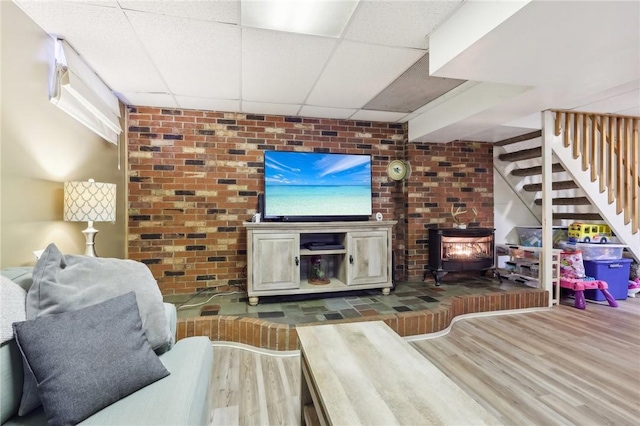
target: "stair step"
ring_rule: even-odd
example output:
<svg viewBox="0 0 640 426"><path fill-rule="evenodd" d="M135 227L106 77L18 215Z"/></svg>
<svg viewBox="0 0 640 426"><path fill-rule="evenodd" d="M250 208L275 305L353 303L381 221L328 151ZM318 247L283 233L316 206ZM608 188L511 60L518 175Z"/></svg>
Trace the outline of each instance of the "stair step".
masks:
<svg viewBox="0 0 640 426"><path fill-rule="evenodd" d="M564 181L552 182L552 190L556 190L575 189L579 187L574 181L570 180L568 181ZM531 184L524 185L522 189L529 192L537 192L542 191L542 183L537 183Z"/></svg>
<svg viewBox="0 0 640 426"><path fill-rule="evenodd" d="M518 176L522 177L529 176L542 175L542 166L535 166L533 167L512 170L510 173L513 176ZM558 163L554 163L552 166L552 173L561 172L566 171L562 165Z"/></svg>
<svg viewBox="0 0 640 426"><path fill-rule="evenodd" d="M591 203L587 197L568 197L564 198L553 198L552 205L591 205ZM542 199L537 199L534 201L536 205L542 205Z"/></svg>
<svg viewBox="0 0 640 426"><path fill-rule="evenodd" d="M594 220L599 221L603 220L600 214L596 213L573 213L566 212L562 213L553 213L553 220L565 220L586 221L590 221Z"/></svg>
<svg viewBox="0 0 640 426"><path fill-rule="evenodd" d="M496 142L492 145L497 146L505 146L511 144L533 139L541 137L543 131L539 130L537 131L525 134L515 137Z"/></svg>
<svg viewBox="0 0 640 426"><path fill-rule="evenodd" d="M538 158L542 156L542 147L535 147L537 148L532 148L513 152L509 153L505 153L498 156L499 160L512 162L531 159Z"/></svg>

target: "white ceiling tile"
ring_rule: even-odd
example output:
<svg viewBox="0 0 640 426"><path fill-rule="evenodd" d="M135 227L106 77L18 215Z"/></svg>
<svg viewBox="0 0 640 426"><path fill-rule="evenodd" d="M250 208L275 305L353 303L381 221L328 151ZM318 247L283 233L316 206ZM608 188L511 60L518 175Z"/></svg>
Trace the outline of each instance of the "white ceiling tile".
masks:
<svg viewBox="0 0 640 426"><path fill-rule="evenodd" d="M60 1L65 1L73 3L82 3L97 6L119 8L118 1L114 0L62 0ZM37 1L44 1L42 0L34 0ZM43 0L46 1L52 1L50 0ZM31 1L35 1L33 0L28 0ZM23 1L25 0L20 0Z"/></svg>
<svg viewBox="0 0 640 426"><path fill-rule="evenodd" d="M117 93L118 96L126 105L174 108L179 108L172 95L165 93L148 93L126 92L124 93Z"/></svg>
<svg viewBox="0 0 640 426"><path fill-rule="evenodd" d="M208 1L178 1L174 0L154 1L139 1L119 0L120 6L124 9L146 12L163 15L209 21L237 24L239 15L239 2L226 0Z"/></svg>
<svg viewBox="0 0 640 426"><path fill-rule="evenodd" d="M309 94L323 67L337 43L336 39L244 28L242 34L242 98L252 101L284 103L302 103Z"/></svg>
<svg viewBox="0 0 640 426"><path fill-rule="evenodd" d="M243 101L241 111L246 113L267 114L291 116L297 115L301 105L289 104L266 103Z"/></svg>
<svg viewBox="0 0 640 426"><path fill-rule="evenodd" d="M418 48L428 48L428 34L436 28L442 21L448 17L462 4L462 0L450 0L448 1L361 1L344 36L345 39L391 46L400 46Z"/></svg>
<svg viewBox="0 0 640 426"><path fill-rule="evenodd" d="M333 55L309 97L306 103L318 106L327 106L347 108L360 108L386 87L424 54L424 50L376 46L352 42L342 42Z"/></svg>
<svg viewBox="0 0 640 426"><path fill-rule="evenodd" d="M343 119L353 117L362 120L385 120L388 103L357 111L388 91L388 87L423 55L428 42L432 54L438 49L437 36L448 26L451 30L440 48L449 53L459 38L483 22L480 11L491 16L492 5L509 3L454 0L361 0L341 38L328 41L319 37L247 29L243 47L239 18L240 0L68 0L13 0L46 32L64 37L125 103L173 108L179 107ZM580 8L571 8L571 2L535 2L529 2L516 14L461 51L438 71L445 77L454 77L458 73L473 73L472 79L396 121L411 121L410 135L412 139L444 142L490 131L500 134L495 125L540 126L540 111L550 107L640 115L638 74L640 35L637 31L640 3L620 1L612 8L608 2L582 2ZM508 82L528 77L535 86L522 95L497 99L501 90L487 91L475 101L496 100L495 104L465 118L461 113L470 108L463 100L469 90L476 90L490 82ZM540 68L525 66L530 62L555 64L545 75ZM438 129L425 134L419 129L434 124L434 114L441 123ZM591 49L562 49L579 42ZM329 43L339 44L327 55ZM527 57L514 66L519 55ZM455 9L449 19L438 22ZM563 40L559 45L546 40ZM416 91L409 84L404 90ZM429 114L429 121L419 120Z"/></svg>
<svg viewBox="0 0 640 426"><path fill-rule="evenodd" d="M232 99L239 98L240 92L240 28L232 25L154 15L146 13L128 11L126 12L136 32L160 71L171 91L178 95Z"/></svg>
<svg viewBox="0 0 640 426"><path fill-rule="evenodd" d="M353 114L350 118L354 120L374 121L381 122L396 122L401 119L407 115L406 113L391 112L383 111L360 110Z"/></svg>
<svg viewBox="0 0 640 426"><path fill-rule="evenodd" d="M343 119L347 119L353 115L357 110L355 109L347 109L337 108L323 107L304 105L300 111L299 115L307 117L330 118Z"/></svg>
<svg viewBox="0 0 640 426"><path fill-rule="evenodd" d="M29 3L34 4L38 4L36 7L43 4L50 3L48 4L55 3L61 5L64 3L68 3L83 4L87 5L104 7L119 8L118 1L114 0L12 0L16 3L22 6L28 5Z"/></svg>
<svg viewBox="0 0 640 426"><path fill-rule="evenodd" d="M234 112L240 110L240 101L238 100L217 99L211 98L193 97L176 95L176 99L180 108L216 111L229 111Z"/></svg>
<svg viewBox="0 0 640 426"><path fill-rule="evenodd" d="M105 82L112 89L123 92L133 91L166 92L168 89L142 46L138 41L136 35L121 10L115 8L89 5L73 2L22 2L21 4L26 13L40 25L47 33L66 39Z"/></svg>

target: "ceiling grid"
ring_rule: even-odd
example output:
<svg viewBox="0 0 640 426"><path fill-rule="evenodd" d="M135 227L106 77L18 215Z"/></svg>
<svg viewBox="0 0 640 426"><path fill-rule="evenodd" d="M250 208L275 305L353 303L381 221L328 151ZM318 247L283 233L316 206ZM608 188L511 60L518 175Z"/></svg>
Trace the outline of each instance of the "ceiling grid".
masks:
<svg viewBox="0 0 640 426"><path fill-rule="evenodd" d="M184 1L172 0L60 0L54 1L14 0L46 33L66 39L124 103L132 105L373 121L408 122L409 129L427 129L422 133L411 136L412 140L438 142L465 139L493 141L494 136L522 132L521 126L539 126L539 112L548 108L601 108L613 113L640 114L638 95L640 88L640 2L618 1L568 2L530 1L515 6L508 2L474 2L459 0L383 0L305 1L300 4L337 5L348 15L332 20L322 11L311 15L315 24L345 22L338 36L318 35L322 29L279 31L253 21L250 26L243 23L243 8L257 4L254 0ZM578 41L580 46L592 46L588 52L571 47ZM498 132L491 130L497 126L506 128Z"/></svg>

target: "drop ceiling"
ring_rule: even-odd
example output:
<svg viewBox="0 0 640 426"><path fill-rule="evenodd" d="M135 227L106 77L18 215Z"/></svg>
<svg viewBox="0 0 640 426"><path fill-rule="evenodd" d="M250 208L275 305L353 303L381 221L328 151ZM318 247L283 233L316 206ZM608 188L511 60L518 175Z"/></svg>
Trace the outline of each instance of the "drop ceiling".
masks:
<svg viewBox="0 0 640 426"><path fill-rule="evenodd" d="M126 1L53 1L13 0L47 33L67 40L126 105L131 105L408 123L411 141L446 142L462 138L491 142L540 127L539 112L550 107L640 115L640 3L635 1L592 1L588 2L542 1L497 2L467 1L345 1L346 24L337 37L305 34L256 27L242 8L253 3L246 0L224 1Z"/></svg>

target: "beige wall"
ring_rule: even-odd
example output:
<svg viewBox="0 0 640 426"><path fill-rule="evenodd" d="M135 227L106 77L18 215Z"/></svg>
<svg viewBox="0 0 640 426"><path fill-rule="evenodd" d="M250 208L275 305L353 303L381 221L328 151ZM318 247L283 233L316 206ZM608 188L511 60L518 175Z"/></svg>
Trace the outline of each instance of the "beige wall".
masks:
<svg viewBox="0 0 640 426"><path fill-rule="evenodd" d="M53 40L33 22L12 2L0 0L1 36L1 129L0 150L1 154L0 213L0 267L32 265L36 262L32 252L54 242L65 253L84 254L85 239L81 231L87 224L62 221L62 205L63 181L93 179L97 181L116 183L118 192L117 219L115 223L97 223L96 252L103 257L126 257L126 224L125 143L123 134L121 144L122 166L118 170L118 147L105 141L48 101L48 88L49 74L53 60Z"/></svg>

